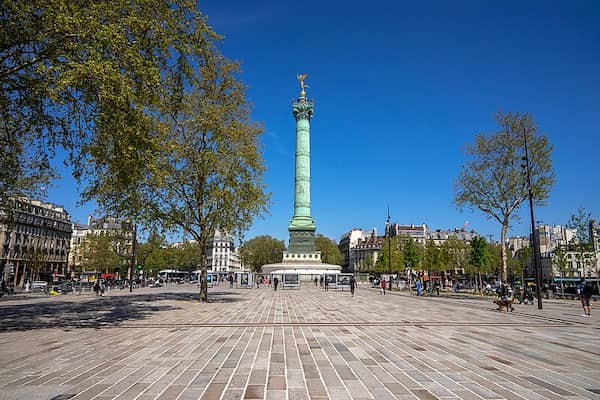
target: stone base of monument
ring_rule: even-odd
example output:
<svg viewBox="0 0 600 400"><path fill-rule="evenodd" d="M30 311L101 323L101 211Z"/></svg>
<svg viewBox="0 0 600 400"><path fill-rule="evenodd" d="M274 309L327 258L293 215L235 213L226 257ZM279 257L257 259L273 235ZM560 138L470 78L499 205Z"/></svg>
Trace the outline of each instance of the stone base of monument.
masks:
<svg viewBox="0 0 600 400"><path fill-rule="evenodd" d="M324 263L321 260L321 255L320 251L304 252L283 251L283 263L269 264L262 266L261 273L273 275L298 274L301 281L310 281L319 276L329 274L339 274L341 271L341 266Z"/></svg>

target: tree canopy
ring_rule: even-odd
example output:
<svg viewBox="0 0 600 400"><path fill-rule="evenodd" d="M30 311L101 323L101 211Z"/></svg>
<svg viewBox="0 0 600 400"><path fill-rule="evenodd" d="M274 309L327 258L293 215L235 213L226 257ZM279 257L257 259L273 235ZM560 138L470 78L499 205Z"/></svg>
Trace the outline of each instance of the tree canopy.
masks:
<svg viewBox="0 0 600 400"><path fill-rule="evenodd" d="M101 235L93 235L91 234L86 236L78 251L82 256L82 269L90 271L97 271L105 273L112 273L115 269L119 269L122 259L116 251L117 243L114 237Z"/></svg>
<svg viewBox="0 0 600 400"><path fill-rule="evenodd" d="M569 245L576 251L576 259L582 269L583 276L587 276L591 273L590 268L596 263L596 258L590 233L590 223L592 220L592 214L583 207L579 207L575 213L571 214L567 227L576 231L576 234Z"/></svg>
<svg viewBox="0 0 600 400"><path fill-rule="evenodd" d="M283 240L278 240L270 236L262 235L245 242L240 249L240 253L242 265L248 267L255 272L259 272L263 265L268 264L278 263L282 261L283 252L286 248Z"/></svg>
<svg viewBox="0 0 600 400"><path fill-rule="evenodd" d="M343 262L343 257L336 242L333 240L319 233L315 238L315 245L317 250L321 252L321 258L322 262L335 265L339 265Z"/></svg>
<svg viewBox="0 0 600 400"><path fill-rule="evenodd" d="M536 204L543 204L548 197L554 182L551 155L553 148L545 135L539 133L536 123L530 114L510 113L497 113L496 120L500 129L496 133L476 135L474 144L466 146L465 153L469 158L461 169L455 183L455 202L459 208L468 207L482 211L490 218L495 219L501 226L503 280L507 278L507 260L506 237L509 224L518 218L517 209L528 196L528 188L523 168L524 142L527 137L532 196Z"/></svg>
<svg viewBox="0 0 600 400"><path fill-rule="evenodd" d="M50 160L59 144L68 151L78 179L91 178L91 188L103 182L95 179L95 165L102 156L107 171L115 175L111 183L126 188L138 179L136 167L154 156L155 138L149 135L153 111L158 102L167 72L175 59L183 74L193 75L192 56L207 50L218 37L210 28L192 0L145 0L97 2L75 0L27 1L7 0L2 2L0 42L0 147L3 156L0 160L0 197L35 193L52 178ZM96 191L89 191L87 198L91 198Z"/></svg>

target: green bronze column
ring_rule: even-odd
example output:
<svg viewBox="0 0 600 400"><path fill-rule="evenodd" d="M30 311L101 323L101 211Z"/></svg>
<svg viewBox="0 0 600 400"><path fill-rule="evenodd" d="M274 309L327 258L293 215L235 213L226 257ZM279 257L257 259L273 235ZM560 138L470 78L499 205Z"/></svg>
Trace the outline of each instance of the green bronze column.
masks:
<svg viewBox="0 0 600 400"><path fill-rule="evenodd" d="M312 252L316 251L314 240L315 224L311 216L310 207L310 120L313 115L314 103L306 97L304 81L307 75L298 75L302 90L299 97L292 105L293 114L296 121L296 141L295 164L295 183L294 214L290 222L289 230L290 234L289 252Z"/></svg>

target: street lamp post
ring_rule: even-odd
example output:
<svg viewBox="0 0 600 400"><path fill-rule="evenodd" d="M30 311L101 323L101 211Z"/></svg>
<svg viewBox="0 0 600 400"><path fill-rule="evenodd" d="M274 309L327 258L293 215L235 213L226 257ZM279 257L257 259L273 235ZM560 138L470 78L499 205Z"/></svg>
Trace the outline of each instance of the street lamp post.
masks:
<svg viewBox="0 0 600 400"><path fill-rule="evenodd" d="M541 262L539 250L539 239L537 234L536 236L535 225L533 195L531 182L529 158L527 140L527 131L524 129L524 147L525 155L523 158L526 175L528 190L528 195L530 211L531 227L533 246L532 245L533 257L533 263L535 272L536 284L536 290L538 309L542 310L541 285Z"/></svg>
<svg viewBox="0 0 600 400"><path fill-rule="evenodd" d="M136 241L137 231L135 222L131 221L133 222L133 232L132 249L132 253L131 266L129 272L129 292L131 293L133 289L133 278L134 270L136 262Z"/></svg>
<svg viewBox="0 0 600 400"><path fill-rule="evenodd" d="M391 242L391 227L389 211L389 204L388 206L387 226L388 244L388 259L389 273L390 271L389 277L389 281L388 285L389 291L392 291L392 263Z"/></svg>

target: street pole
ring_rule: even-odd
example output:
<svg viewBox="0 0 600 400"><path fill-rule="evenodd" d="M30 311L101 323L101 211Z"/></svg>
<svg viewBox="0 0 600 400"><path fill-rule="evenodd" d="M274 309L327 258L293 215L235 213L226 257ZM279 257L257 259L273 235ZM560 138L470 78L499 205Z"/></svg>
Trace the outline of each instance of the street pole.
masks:
<svg viewBox="0 0 600 400"><path fill-rule="evenodd" d="M130 293L132 292L133 288L133 272L135 267L135 263L136 257L135 258L136 242L136 226L134 221L133 226L133 231L132 252L132 257L130 270L129 277L129 289Z"/></svg>
<svg viewBox="0 0 600 400"><path fill-rule="evenodd" d="M389 291L392 291L392 263L391 242L391 226L389 210L389 204L388 206L388 214L387 218L388 232L388 244L389 264L389 269L390 273L389 278Z"/></svg>
<svg viewBox="0 0 600 400"><path fill-rule="evenodd" d="M535 226L533 195L531 183L530 170L527 141L527 131L524 129L524 144L525 156L524 158L526 170L526 176L528 188L528 193L530 212L531 226L533 246L532 245L534 267L536 282L536 290L538 309L542 310L541 285L541 261L539 251L538 235L536 235Z"/></svg>

